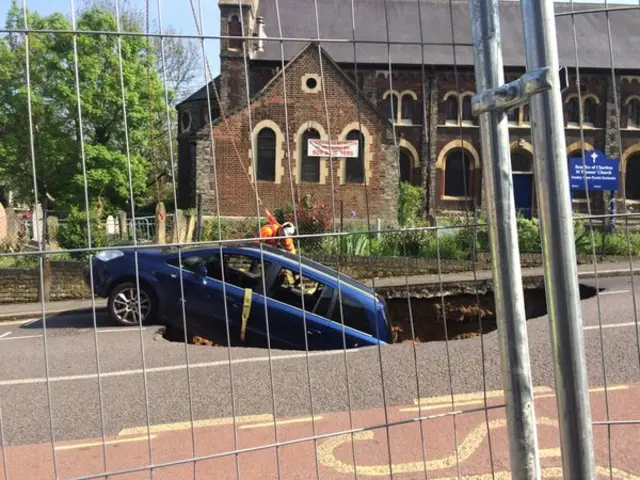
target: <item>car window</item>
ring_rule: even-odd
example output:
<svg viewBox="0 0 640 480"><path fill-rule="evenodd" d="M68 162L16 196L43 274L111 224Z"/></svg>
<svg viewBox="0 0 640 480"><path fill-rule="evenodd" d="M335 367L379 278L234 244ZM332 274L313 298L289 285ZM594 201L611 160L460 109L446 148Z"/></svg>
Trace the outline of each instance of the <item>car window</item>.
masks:
<svg viewBox="0 0 640 480"><path fill-rule="evenodd" d="M326 316L328 311L328 305L325 305L324 313L316 312L316 308L326 289L331 290L330 288L323 284L291 270L286 268L281 268L274 281L268 295L271 298L297 308L302 309L304 299L304 310L310 312L318 313L319 315ZM331 300L331 296L329 296L329 301ZM331 292L326 293L331 294Z"/></svg>
<svg viewBox="0 0 640 480"><path fill-rule="evenodd" d="M333 309L332 320L338 323L342 324L342 318L344 318L344 324L347 326L368 334L373 335L373 334L366 310L362 304L343 292L341 297L342 303L342 313L338 302Z"/></svg>
<svg viewBox="0 0 640 480"><path fill-rule="evenodd" d="M254 290L259 289L262 285L263 267L261 259L246 255L238 254L224 254L225 281L240 288L250 288ZM266 270L271 266L270 262L264 260L264 269Z"/></svg>
<svg viewBox="0 0 640 480"><path fill-rule="evenodd" d="M322 289L322 293L314 310L314 313L327 319L331 319L330 315L330 311L334 295L334 289L330 287L326 286Z"/></svg>
<svg viewBox="0 0 640 480"><path fill-rule="evenodd" d="M180 260L182 260L182 269L193 272L198 264L203 260L203 257L199 255L195 256L185 256L179 257L173 260L167 261L168 264L179 268Z"/></svg>

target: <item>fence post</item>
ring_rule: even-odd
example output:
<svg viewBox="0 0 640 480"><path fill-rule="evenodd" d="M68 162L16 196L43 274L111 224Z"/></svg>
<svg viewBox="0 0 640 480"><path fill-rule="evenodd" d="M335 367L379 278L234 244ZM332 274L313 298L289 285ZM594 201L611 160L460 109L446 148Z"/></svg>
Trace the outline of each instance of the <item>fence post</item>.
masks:
<svg viewBox="0 0 640 480"><path fill-rule="evenodd" d="M495 109L479 114L485 196L493 269L494 291L501 355L502 378L505 393L511 469L514 479L540 479L540 466L526 323L526 319L513 189L509 136L507 117L505 109ZM478 93L492 90L502 86L504 81L498 0L469 0L471 24L474 48L476 86Z"/></svg>
<svg viewBox="0 0 640 480"><path fill-rule="evenodd" d="M570 192L559 71L558 53L553 0L521 0L521 9L527 66L528 71L547 67L551 75L552 88L531 98L531 115L536 187L539 202L546 294L554 363L562 458L564 475L573 478L589 479L596 478L586 360L585 356Z"/></svg>

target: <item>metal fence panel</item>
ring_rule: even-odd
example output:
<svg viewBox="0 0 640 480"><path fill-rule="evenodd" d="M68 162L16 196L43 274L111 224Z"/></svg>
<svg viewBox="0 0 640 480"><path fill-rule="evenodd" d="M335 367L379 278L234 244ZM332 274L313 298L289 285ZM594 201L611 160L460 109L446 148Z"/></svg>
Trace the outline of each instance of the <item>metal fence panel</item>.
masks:
<svg viewBox="0 0 640 480"><path fill-rule="evenodd" d="M469 0L285 0L151 1L99 0L40 3L8 5L0 45L0 453L2 478L464 478L637 478L640 343L634 265L640 246L633 209L640 197L634 157L640 150L640 78L633 63L633 19L639 7ZM618 192L602 193L602 183L617 185ZM293 235L273 226L292 223ZM269 242L263 237L268 226L276 233ZM580 172L584 198L574 184Z"/></svg>

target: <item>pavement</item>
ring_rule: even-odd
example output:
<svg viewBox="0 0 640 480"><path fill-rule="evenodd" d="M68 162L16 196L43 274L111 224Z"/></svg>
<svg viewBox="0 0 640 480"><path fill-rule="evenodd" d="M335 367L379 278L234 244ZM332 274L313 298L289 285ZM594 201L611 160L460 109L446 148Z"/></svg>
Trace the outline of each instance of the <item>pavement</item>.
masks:
<svg viewBox="0 0 640 480"><path fill-rule="evenodd" d="M376 288L395 287L409 285L425 285L442 283L464 283L492 279L492 272L488 270L481 270L474 272L466 272L446 274L413 275L389 278L377 278L374 282ZM42 315L42 303L37 302L24 304L0 304L0 322L30 318ZM46 315L59 314L73 312L92 311L95 302L89 299L87 300L74 300L46 302L44 306ZM597 278L609 278L619 276L630 276L631 268L630 263L602 263L597 265ZM578 275L580 280L596 278L596 270L592 264L578 265ZM522 268L522 277L541 277L545 274L542 267ZM106 299L96 298L95 307L100 310L106 308ZM633 266L634 275L640 273L640 266ZM363 283L371 285L373 281L369 280Z"/></svg>
<svg viewBox="0 0 640 480"><path fill-rule="evenodd" d="M509 467L501 394L500 354L497 332L463 340L417 344L407 343L346 351L304 352L198 346L166 341L156 326L127 328L114 325L105 312L74 312L47 317L46 329L40 317L0 323L0 432L2 436L0 479L97 478L115 471L109 478L193 478L194 455L197 478L354 478L390 478L425 478L424 459L430 479L507 479ZM640 401L640 356L637 318L631 281L628 275L599 279L599 295L582 301L583 325L594 421L617 421L613 426L594 425L598 478L640 479ZM560 478L560 457L554 391L554 373L547 316L528 320L529 349L534 382L544 478ZM155 465L152 476L147 466ZM485 390L489 409L485 411Z"/></svg>

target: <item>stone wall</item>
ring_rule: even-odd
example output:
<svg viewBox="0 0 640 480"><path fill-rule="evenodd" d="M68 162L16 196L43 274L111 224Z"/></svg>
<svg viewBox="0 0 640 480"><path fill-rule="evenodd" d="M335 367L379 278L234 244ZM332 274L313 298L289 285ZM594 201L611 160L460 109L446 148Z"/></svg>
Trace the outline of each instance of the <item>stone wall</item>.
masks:
<svg viewBox="0 0 640 480"><path fill-rule="evenodd" d="M39 301L39 295L40 277L38 268L2 268L0 272L0 303L26 303ZM84 285L82 273L86 264L82 262L68 261L64 262L51 262L51 301L61 300L90 298L89 289Z"/></svg>

